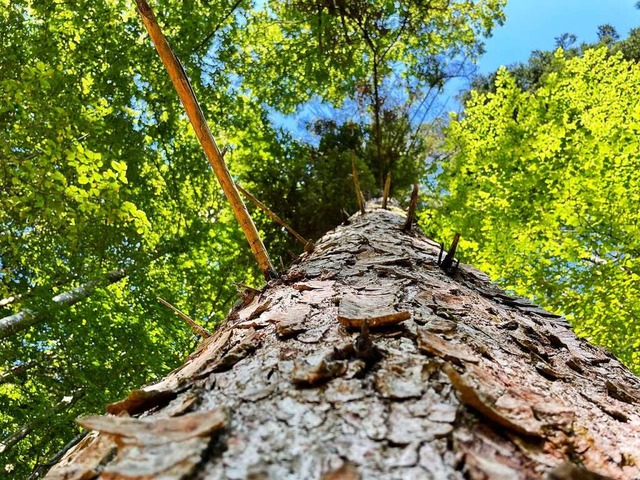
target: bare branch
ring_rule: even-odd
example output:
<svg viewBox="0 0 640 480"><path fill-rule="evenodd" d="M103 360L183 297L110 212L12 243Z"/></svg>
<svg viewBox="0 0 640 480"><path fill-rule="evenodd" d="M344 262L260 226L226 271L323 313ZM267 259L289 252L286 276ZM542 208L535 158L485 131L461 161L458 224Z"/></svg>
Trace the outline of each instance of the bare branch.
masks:
<svg viewBox="0 0 640 480"><path fill-rule="evenodd" d="M172 50L160 28L153 12L146 0L136 0L137 7L144 24L169 75L208 160L218 180L243 231L257 262L266 278L274 276L275 272L262 241L242 199L239 194L214 138L210 130L184 69Z"/></svg>
<svg viewBox="0 0 640 480"><path fill-rule="evenodd" d="M273 220L279 225L284 228L305 246L305 251L313 251L313 243L300 235L277 215L241 186L236 183L236 186L241 193L248 199L263 211Z"/></svg>
<svg viewBox="0 0 640 480"><path fill-rule="evenodd" d="M203 338L207 338L213 335L212 333L206 329L200 326L192 319L190 317L174 306L160 297L156 297L158 301L169 308L181 317L191 328L194 332Z"/></svg>

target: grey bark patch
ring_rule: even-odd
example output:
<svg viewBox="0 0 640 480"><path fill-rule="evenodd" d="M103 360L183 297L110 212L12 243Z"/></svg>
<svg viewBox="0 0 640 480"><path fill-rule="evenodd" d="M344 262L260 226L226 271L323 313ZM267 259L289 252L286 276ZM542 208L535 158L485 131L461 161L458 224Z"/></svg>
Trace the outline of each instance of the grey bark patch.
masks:
<svg viewBox="0 0 640 480"><path fill-rule="evenodd" d="M424 388L421 380L423 367L422 363L411 361L402 362L394 361L383 362L382 367L375 372L374 376L375 388L379 395L385 398L396 400L415 398L421 397Z"/></svg>

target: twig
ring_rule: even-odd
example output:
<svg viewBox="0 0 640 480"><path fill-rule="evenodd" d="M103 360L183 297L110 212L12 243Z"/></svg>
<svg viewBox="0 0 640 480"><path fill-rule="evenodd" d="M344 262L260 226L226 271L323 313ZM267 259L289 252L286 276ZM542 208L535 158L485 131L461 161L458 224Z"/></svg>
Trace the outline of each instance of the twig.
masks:
<svg viewBox="0 0 640 480"><path fill-rule="evenodd" d="M60 450L45 463L40 465L36 465L33 470L31 475L26 480L34 480L40 478L63 457L68 451L79 443L85 437L89 434L89 431L83 431L72 439Z"/></svg>
<svg viewBox="0 0 640 480"><path fill-rule="evenodd" d="M243 0L237 0L230 9L222 19L215 27L212 32L209 33L197 46L193 48L191 53L194 54L209 42L213 37L220 29L224 23L233 13Z"/></svg>
<svg viewBox="0 0 640 480"><path fill-rule="evenodd" d="M355 154L352 150L351 161L352 159L352 167L353 177L356 194L357 201L362 215L366 213L364 199L360 188L358 176L358 172L356 168L355 161Z"/></svg>
<svg viewBox="0 0 640 480"><path fill-rule="evenodd" d="M305 251L313 251L313 243L300 235L277 215L251 194L236 182L237 189L249 200L263 211L273 220L279 225L284 228L305 246Z"/></svg>
<svg viewBox="0 0 640 480"><path fill-rule="evenodd" d="M343 208L342 207L341 212L344 226L345 225L349 225L350 223L349 219L350 217L347 211Z"/></svg>
<svg viewBox="0 0 640 480"><path fill-rule="evenodd" d="M250 286L241 282L235 282L235 284L238 289L247 290L248 290L254 293L255 294L260 294L261 292L260 290Z"/></svg>
<svg viewBox="0 0 640 480"><path fill-rule="evenodd" d="M408 210L407 217L404 227L404 231L411 231L415 218L415 213L417 204L418 196L418 183L414 182L413 190L411 195L410 202Z"/></svg>
<svg viewBox="0 0 640 480"><path fill-rule="evenodd" d="M220 184L249 243L251 249L266 279L274 276L275 272L259 234L237 190L222 156L208 125L186 74L180 62L173 52L159 26L152 10L146 0L136 0L137 7L143 22L168 73L209 162Z"/></svg>
<svg viewBox="0 0 640 480"><path fill-rule="evenodd" d="M170 303L159 297L156 297L158 301L172 310L182 318L191 328L194 332L203 338L208 338L212 336L212 333L206 329L200 326L192 319L187 315L177 308L170 304Z"/></svg>
<svg viewBox="0 0 640 480"><path fill-rule="evenodd" d="M382 205L382 209L387 209L387 203L389 195L390 190L391 176L391 172L388 172L386 177L383 196Z"/></svg>

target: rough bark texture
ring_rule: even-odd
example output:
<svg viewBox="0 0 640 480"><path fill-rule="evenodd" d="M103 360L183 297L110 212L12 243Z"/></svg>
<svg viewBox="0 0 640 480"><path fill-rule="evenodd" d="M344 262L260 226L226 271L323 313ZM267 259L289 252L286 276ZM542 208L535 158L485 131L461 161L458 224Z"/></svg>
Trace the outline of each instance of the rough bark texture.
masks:
<svg viewBox="0 0 640 480"><path fill-rule="evenodd" d="M128 478L289 479L463 479L584 479L610 477L624 479L640 478L640 380L610 354L576 337L563 319L496 288L483 273L463 264L449 277L437 265L439 247L417 231L403 232L404 217L395 212L372 210L329 233L280 280L271 281L261 294L248 295L210 339L206 339L185 364L160 382L131 393L127 399L107 407L112 416L82 418L81 423L94 430L47 474L50 479Z"/></svg>

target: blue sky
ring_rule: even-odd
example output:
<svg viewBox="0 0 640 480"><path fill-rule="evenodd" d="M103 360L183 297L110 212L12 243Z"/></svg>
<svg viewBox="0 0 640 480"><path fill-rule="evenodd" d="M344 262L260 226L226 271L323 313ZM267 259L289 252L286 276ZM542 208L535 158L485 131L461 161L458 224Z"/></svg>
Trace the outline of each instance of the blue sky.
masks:
<svg viewBox="0 0 640 480"><path fill-rule="evenodd" d="M630 29L640 26L640 10L635 8L636 0L508 0L505 12L507 17L505 24L494 31L493 37L486 40L486 53L478 62L478 73L491 73L500 66L526 61L533 50L552 50L555 46L555 37L565 33L572 33L578 36L578 43L597 41L597 27L606 23L614 26L622 38L626 37ZM435 115L451 110L460 110L461 106L456 99L457 93L468 88L468 81L461 79L450 81L442 95L440 105L434 105ZM284 126L297 136L309 136L299 122L301 116L288 116L275 115L271 118L279 125Z"/></svg>
<svg viewBox="0 0 640 480"><path fill-rule="evenodd" d="M622 38L626 38L631 28L640 27L640 10L635 8L636 0L508 0L505 11L507 19L504 25L494 30L493 36L485 41L486 54L478 60L478 73L486 74L494 71L502 65L509 65L520 62L526 62L533 50L551 50L555 48L555 37L565 33L572 33L578 36L578 44L584 42L590 43L597 41L597 26L609 23L614 26ZM449 82L444 91L442 98L445 111L450 110L460 111L462 107L456 100L457 95L468 88L468 80L457 79Z"/></svg>
<svg viewBox="0 0 640 480"><path fill-rule="evenodd" d="M485 73L493 71L500 66L527 60L531 51L537 49L543 50L552 49L555 44L555 38L565 32L577 34L579 42L591 42L597 39L597 26L608 23L612 24L618 31L622 38L626 37L631 28L640 27L640 10L635 9L635 0L509 0L506 9L507 20L504 26L495 30L493 37L486 41L486 54L479 62L480 72Z"/></svg>

